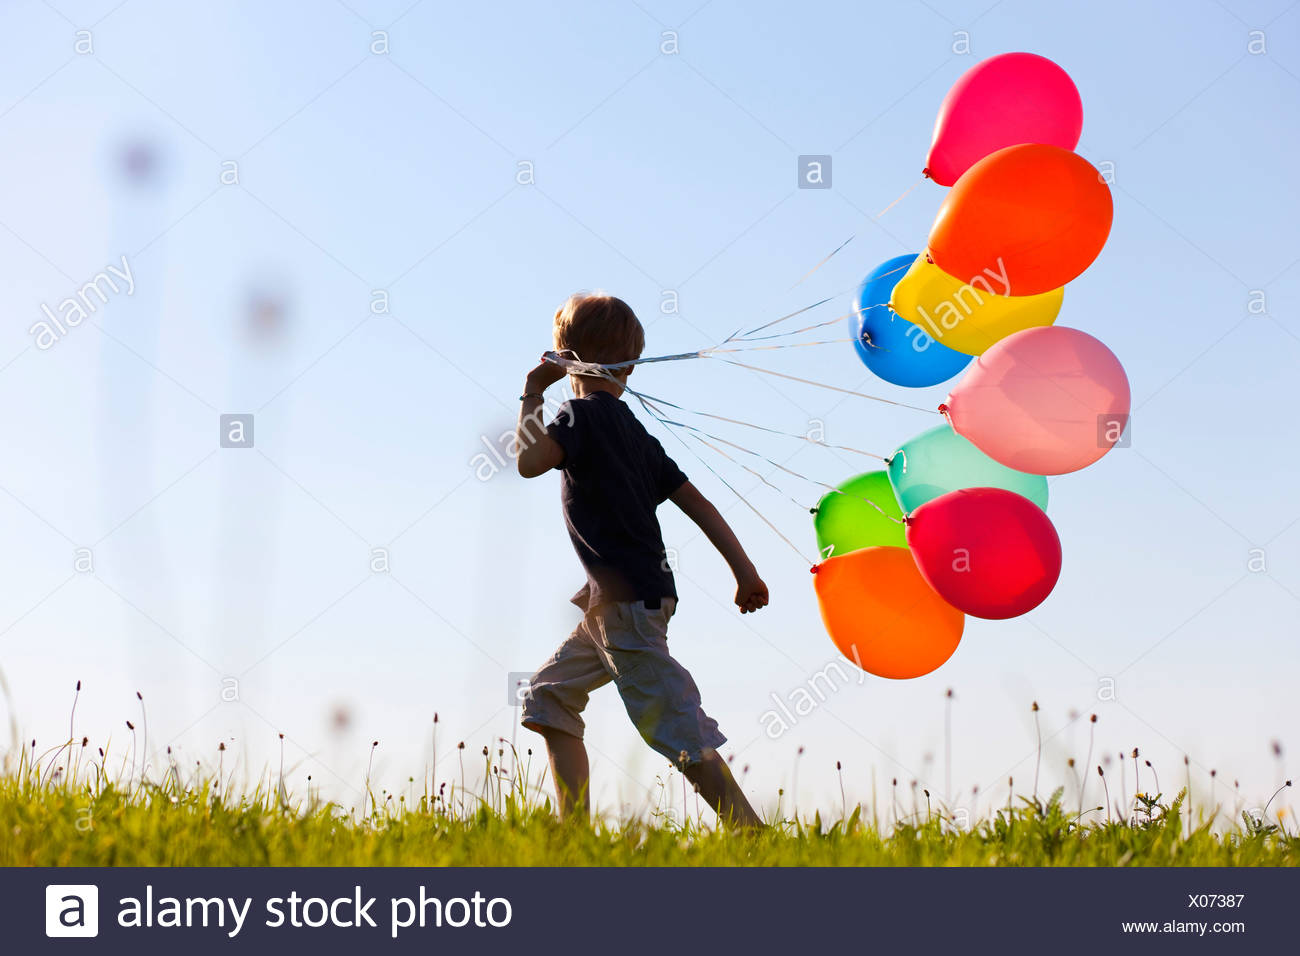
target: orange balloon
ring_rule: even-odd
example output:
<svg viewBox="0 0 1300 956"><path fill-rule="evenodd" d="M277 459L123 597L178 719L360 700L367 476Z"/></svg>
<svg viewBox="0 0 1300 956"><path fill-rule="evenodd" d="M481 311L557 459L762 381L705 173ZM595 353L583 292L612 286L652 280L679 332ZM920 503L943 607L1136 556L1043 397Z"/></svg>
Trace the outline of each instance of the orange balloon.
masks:
<svg viewBox="0 0 1300 956"><path fill-rule="evenodd" d="M924 580L908 550L890 546L869 547L827 559L816 568L814 583L825 627L840 652L867 672L886 678L903 679L919 677L940 667L955 651L964 629L965 614L942 599Z"/></svg>
<svg viewBox="0 0 1300 956"><path fill-rule="evenodd" d="M938 213L930 233L928 253L943 271L967 283L980 276L1002 295L1035 296L1058 288L1080 275L1095 259L1106 242L1114 210L1109 188L1093 165L1069 150L1046 144L1023 144L997 150L968 169L953 186Z"/></svg>

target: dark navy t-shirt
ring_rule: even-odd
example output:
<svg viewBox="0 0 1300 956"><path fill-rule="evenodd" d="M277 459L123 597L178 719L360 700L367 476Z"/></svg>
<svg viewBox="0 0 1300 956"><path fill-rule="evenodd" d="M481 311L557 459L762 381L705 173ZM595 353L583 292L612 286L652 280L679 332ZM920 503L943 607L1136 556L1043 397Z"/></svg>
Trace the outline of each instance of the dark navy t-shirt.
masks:
<svg viewBox="0 0 1300 956"><path fill-rule="evenodd" d="M564 519L577 554L587 574L587 583L571 600L585 611L601 603L643 600L653 602L677 595L668 564L655 508L687 482L686 476L622 401L608 392L598 391L563 403L547 432L564 450L561 490Z"/></svg>

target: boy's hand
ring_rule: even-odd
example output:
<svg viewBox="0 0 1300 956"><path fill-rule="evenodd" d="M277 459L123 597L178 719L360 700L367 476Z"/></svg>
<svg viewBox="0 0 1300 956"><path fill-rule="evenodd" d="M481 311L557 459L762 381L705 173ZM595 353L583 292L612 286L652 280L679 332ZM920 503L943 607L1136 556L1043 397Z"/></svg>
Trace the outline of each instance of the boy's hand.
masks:
<svg viewBox="0 0 1300 956"><path fill-rule="evenodd" d="M769 603L769 595L768 588L755 569L751 568L737 576L737 587L735 602L742 614L746 613L755 612Z"/></svg>
<svg viewBox="0 0 1300 956"><path fill-rule="evenodd" d="M562 367L549 361L544 356L538 365L527 374L525 387L526 391L539 393L544 392L546 388L565 377L567 373Z"/></svg>

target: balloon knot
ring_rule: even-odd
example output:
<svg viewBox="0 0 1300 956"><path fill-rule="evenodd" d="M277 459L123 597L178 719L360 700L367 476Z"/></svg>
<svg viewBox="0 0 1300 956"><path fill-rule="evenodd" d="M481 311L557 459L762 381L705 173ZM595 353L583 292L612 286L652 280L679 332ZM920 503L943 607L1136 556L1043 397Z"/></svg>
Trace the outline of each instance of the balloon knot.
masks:
<svg viewBox="0 0 1300 956"><path fill-rule="evenodd" d="M815 574L819 572L820 564L815 564L810 567L810 573Z"/></svg>
<svg viewBox="0 0 1300 956"><path fill-rule="evenodd" d="M938 412L945 415L949 414L949 406L945 403L941 403L938 407Z"/></svg>
<svg viewBox="0 0 1300 956"><path fill-rule="evenodd" d="M928 264L934 264L935 262L933 256L927 251L925 254L925 259Z"/></svg>
<svg viewBox="0 0 1300 956"><path fill-rule="evenodd" d="M809 509L809 513L812 515L816 515L818 512L818 508L814 507L810 508Z"/></svg>
<svg viewBox="0 0 1300 956"><path fill-rule="evenodd" d="M924 167L922 171L921 175L927 179L931 178L931 172L928 167Z"/></svg>

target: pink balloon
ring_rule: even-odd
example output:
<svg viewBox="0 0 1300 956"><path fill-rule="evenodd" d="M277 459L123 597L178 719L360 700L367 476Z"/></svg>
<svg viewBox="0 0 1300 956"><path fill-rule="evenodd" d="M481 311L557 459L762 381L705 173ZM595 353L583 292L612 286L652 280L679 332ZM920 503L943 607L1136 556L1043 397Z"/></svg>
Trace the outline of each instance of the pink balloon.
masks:
<svg viewBox="0 0 1300 956"><path fill-rule="evenodd" d="M1099 340L1074 328L1051 326L1026 329L1001 340L976 359L943 405L954 430L968 439L997 462L1023 472L1046 475L1074 472L1098 460L1117 442L1127 425L1130 408L1130 387L1118 358Z"/></svg>
<svg viewBox="0 0 1300 956"><path fill-rule="evenodd" d="M978 63L961 76L948 93L939 109L925 171L938 184L951 186L971 165L1001 148L1028 143L1050 144L1072 151L1079 141L1082 128L1082 102L1077 89L1067 73L1051 60L1035 54L1018 52L998 55Z"/></svg>

